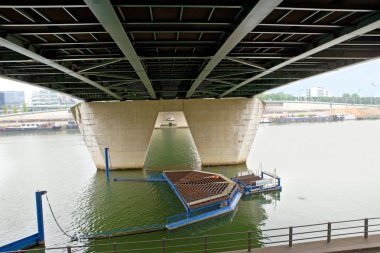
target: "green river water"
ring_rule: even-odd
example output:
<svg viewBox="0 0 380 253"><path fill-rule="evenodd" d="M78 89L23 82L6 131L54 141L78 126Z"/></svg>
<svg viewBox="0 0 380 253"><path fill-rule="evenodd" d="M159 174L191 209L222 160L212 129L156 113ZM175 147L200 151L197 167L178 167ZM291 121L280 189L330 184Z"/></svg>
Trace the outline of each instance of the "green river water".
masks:
<svg viewBox="0 0 380 253"><path fill-rule="evenodd" d="M200 223L174 231L163 231L140 235L99 240L89 244L143 240L217 234L252 230L257 246L261 246L262 229L349 219L379 216L380 212L380 158L379 154L380 132L380 121L352 121L344 122L261 126L258 132L246 165L209 167L200 168L200 161L190 133L187 129L166 129L154 130L145 166L150 170L119 171L111 172L111 177L144 177L161 169L200 169L224 174L231 177L237 172L249 168L255 170L262 163L264 170L272 171L276 168L278 173L282 178L283 188L282 192L264 194L243 198L240 202L236 211L229 215ZM35 190L47 190L49 199L59 222L69 234L77 233L81 235L145 225L165 223L167 217L184 212L182 205L166 183L114 182L106 183L104 172L96 170L79 132L75 131L64 131L47 133L0 134L0 245L36 232L34 194ZM51 246L75 244L60 232L53 219L44 200L46 245Z"/></svg>

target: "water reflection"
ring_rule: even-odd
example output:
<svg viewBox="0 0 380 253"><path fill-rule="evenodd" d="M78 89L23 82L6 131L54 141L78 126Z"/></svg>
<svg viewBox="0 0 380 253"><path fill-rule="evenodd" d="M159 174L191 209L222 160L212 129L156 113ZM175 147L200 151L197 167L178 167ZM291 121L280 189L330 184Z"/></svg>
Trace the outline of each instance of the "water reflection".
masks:
<svg viewBox="0 0 380 253"><path fill-rule="evenodd" d="M152 135L147 154L144 166L146 170L151 171L174 170L199 170L201 167L201 161L189 128L163 128L159 129L154 129Z"/></svg>
<svg viewBox="0 0 380 253"><path fill-rule="evenodd" d="M77 199L79 207L74 216L76 216L77 230L82 234L90 235L96 233L148 225L165 223L167 217L185 212L182 204L166 183L151 183L120 181L111 181L108 188L105 179L105 173L98 172L87 189L83 190L83 196ZM280 198L280 192L275 192L249 196L243 198L235 212L173 231L162 231L144 234L96 240L89 242L92 246L103 243L149 240L156 240L164 238L174 238L239 232L252 231L252 244L257 247L261 247L262 235L259 224L263 224L267 217L264 205L274 205ZM243 165L236 166L206 167L201 169L223 174L229 177L233 176L238 172L248 169ZM146 171L111 171L111 177L130 177L140 178L146 176ZM218 240L230 240L234 238L230 236L219 236ZM129 246L120 246L120 249L127 249ZM231 243L231 246L238 246L238 243ZM243 236L239 233L238 238ZM89 252L94 249L90 247Z"/></svg>

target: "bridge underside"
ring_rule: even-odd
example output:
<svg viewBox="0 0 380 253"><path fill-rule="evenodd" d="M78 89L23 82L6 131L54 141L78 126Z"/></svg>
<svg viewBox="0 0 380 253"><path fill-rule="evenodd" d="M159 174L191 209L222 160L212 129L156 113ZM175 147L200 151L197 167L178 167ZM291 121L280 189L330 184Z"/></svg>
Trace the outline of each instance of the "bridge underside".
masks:
<svg viewBox="0 0 380 253"><path fill-rule="evenodd" d="M251 97L266 90L339 67L380 56L380 2L376 0L309 0L223 0L207 1L197 0L175 1L156 1L150 0L126 1L69 0L53 1L1 0L0 8L0 76L16 79L65 93L88 101L191 98Z"/></svg>

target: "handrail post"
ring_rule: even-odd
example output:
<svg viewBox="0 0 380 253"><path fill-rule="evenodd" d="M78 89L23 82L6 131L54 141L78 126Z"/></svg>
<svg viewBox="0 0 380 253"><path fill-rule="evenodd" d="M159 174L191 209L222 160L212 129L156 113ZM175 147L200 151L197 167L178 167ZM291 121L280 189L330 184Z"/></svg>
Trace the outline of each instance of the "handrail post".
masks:
<svg viewBox="0 0 380 253"><path fill-rule="evenodd" d="M71 247L69 246L67 246L67 253L71 253Z"/></svg>
<svg viewBox="0 0 380 253"><path fill-rule="evenodd" d="M252 232L250 231L248 231L248 250L247 248L248 252L251 252L252 250L252 241L251 243L252 236Z"/></svg>
<svg viewBox="0 0 380 253"><path fill-rule="evenodd" d="M328 225L327 232L327 241L328 243L331 242L331 230L332 232L331 227L331 222L328 222L327 225Z"/></svg>
<svg viewBox="0 0 380 253"><path fill-rule="evenodd" d="M208 251L208 237L206 236L204 236L204 252L207 253Z"/></svg>
<svg viewBox="0 0 380 253"><path fill-rule="evenodd" d="M364 221L364 238L368 238L368 218L365 218Z"/></svg>
<svg viewBox="0 0 380 253"><path fill-rule="evenodd" d="M289 228L289 247L292 247L293 235L293 228L291 225Z"/></svg>
<svg viewBox="0 0 380 253"><path fill-rule="evenodd" d="M166 240L164 237L162 240L163 253L166 253Z"/></svg>

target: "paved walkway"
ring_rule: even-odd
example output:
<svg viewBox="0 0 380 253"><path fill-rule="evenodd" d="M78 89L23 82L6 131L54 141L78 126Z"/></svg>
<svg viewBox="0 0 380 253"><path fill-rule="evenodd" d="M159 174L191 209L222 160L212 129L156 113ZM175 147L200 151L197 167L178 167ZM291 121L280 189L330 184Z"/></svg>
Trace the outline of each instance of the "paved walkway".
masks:
<svg viewBox="0 0 380 253"><path fill-rule="evenodd" d="M380 253L380 235L373 235L366 239L363 237L354 237L338 239L334 239L329 243L322 241L293 244L293 247L283 246L276 246L264 248L254 249L251 251L254 253L325 253L342 252L351 253L355 252L368 253ZM230 253L242 253L248 251L230 251Z"/></svg>

